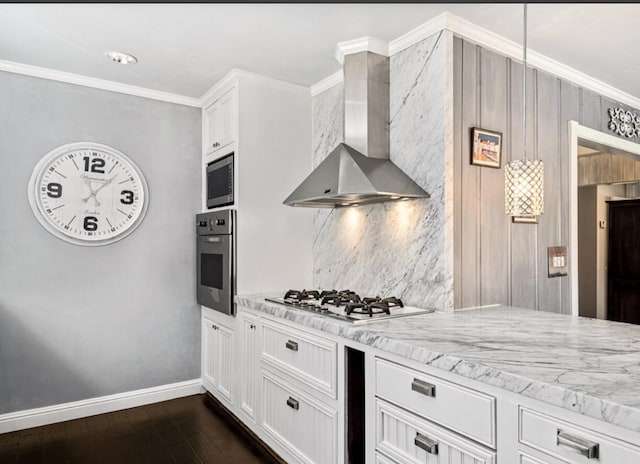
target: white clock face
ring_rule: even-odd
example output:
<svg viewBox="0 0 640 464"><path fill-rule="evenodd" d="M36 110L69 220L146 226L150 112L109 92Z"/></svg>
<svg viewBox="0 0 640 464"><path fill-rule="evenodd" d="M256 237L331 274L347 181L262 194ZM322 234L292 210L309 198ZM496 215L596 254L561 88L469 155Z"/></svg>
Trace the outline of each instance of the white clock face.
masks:
<svg viewBox="0 0 640 464"><path fill-rule="evenodd" d="M55 236L71 243L83 245L104 245L123 238L134 230L143 219L148 203L148 188L142 172L125 154L105 145L88 142L69 144L55 149L43 157L35 167L29 183L29 198L33 210L40 223Z"/></svg>

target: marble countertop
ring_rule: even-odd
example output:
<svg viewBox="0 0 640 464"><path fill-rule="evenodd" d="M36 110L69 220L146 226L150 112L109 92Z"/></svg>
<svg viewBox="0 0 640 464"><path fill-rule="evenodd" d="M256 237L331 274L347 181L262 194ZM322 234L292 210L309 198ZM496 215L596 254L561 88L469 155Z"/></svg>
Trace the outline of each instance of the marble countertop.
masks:
<svg viewBox="0 0 640 464"><path fill-rule="evenodd" d="M640 326L503 306L457 311L452 313L436 312L355 326L345 322L265 301L265 295L235 297L238 304L410 359L440 369L598 419L635 431L640 433Z"/></svg>

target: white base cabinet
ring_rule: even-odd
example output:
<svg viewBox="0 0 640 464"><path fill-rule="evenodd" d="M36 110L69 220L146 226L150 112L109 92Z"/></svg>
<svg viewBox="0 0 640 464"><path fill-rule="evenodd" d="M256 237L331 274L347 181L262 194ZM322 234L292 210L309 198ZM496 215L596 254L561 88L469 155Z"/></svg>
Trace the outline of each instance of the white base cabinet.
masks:
<svg viewBox="0 0 640 464"><path fill-rule="evenodd" d="M258 385L258 351L259 344L258 317L242 311L237 318L240 335L239 352L240 358L238 368L240 381L239 390L239 406L240 412L244 415L246 420L255 423L257 419L256 412Z"/></svg>
<svg viewBox="0 0 640 464"><path fill-rule="evenodd" d="M206 317L203 317L202 322L203 358L203 384L209 391L213 390L229 405L233 404L233 397L235 378L233 362L234 342L234 334L233 330L225 326Z"/></svg>
<svg viewBox="0 0 640 464"><path fill-rule="evenodd" d="M345 352L347 347L364 352L365 463L390 464L640 464L640 434L447 372L420 363L239 306L236 318L204 312L202 320L203 362L203 386L289 463L320 464L338 464L350 462L347 457L348 403L346 389L352 394L350 378L345 372Z"/></svg>

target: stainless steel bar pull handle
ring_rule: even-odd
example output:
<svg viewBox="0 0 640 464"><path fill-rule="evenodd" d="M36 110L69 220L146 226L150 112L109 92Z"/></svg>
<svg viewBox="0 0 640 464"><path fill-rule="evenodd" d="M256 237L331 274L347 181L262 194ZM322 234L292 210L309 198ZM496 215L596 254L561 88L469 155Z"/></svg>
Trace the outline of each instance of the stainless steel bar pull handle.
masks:
<svg viewBox="0 0 640 464"><path fill-rule="evenodd" d="M204 241L209 242L220 242L221 240L221 238L217 237L206 237L204 240Z"/></svg>
<svg viewBox="0 0 640 464"><path fill-rule="evenodd" d="M411 385L411 389L416 392L420 393L426 396L435 397L435 392L436 386L425 381L418 379L414 378L414 379Z"/></svg>
<svg viewBox="0 0 640 464"><path fill-rule="evenodd" d="M423 435L417 432L414 442L415 446L422 449L430 454L437 455L438 453L438 443L437 441Z"/></svg>
<svg viewBox="0 0 640 464"><path fill-rule="evenodd" d="M287 405L293 409L296 410L300 409L299 408L299 401L294 399L291 397L290 396L287 400Z"/></svg>
<svg viewBox="0 0 640 464"><path fill-rule="evenodd" d="M285 345L287 349L289 349L293 351L298 351L298 343L290 340L288 340Z"/></svg>
<svg viewBox="0 0 640 464"><path fill-rule="evenodd" d="M563 445L577 451L589 459L598 459L599 455L599 444L570 434L558 428L557 433L557 446Z"/></svg>

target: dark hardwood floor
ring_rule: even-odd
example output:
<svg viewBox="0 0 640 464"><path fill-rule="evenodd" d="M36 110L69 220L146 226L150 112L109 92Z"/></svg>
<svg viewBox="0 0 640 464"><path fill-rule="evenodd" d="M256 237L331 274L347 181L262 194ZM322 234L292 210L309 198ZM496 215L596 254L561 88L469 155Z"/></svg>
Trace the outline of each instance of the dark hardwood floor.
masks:
<svg viewBox="0 0 640 464"><path fill-rule="evenodd" d="M164 464L219 463L246 464L263 462L251 452L251 444L245 442L217 415L206 405L204 395L192 396L96 416L4 434L0 434L0 464Z"/></svg>

